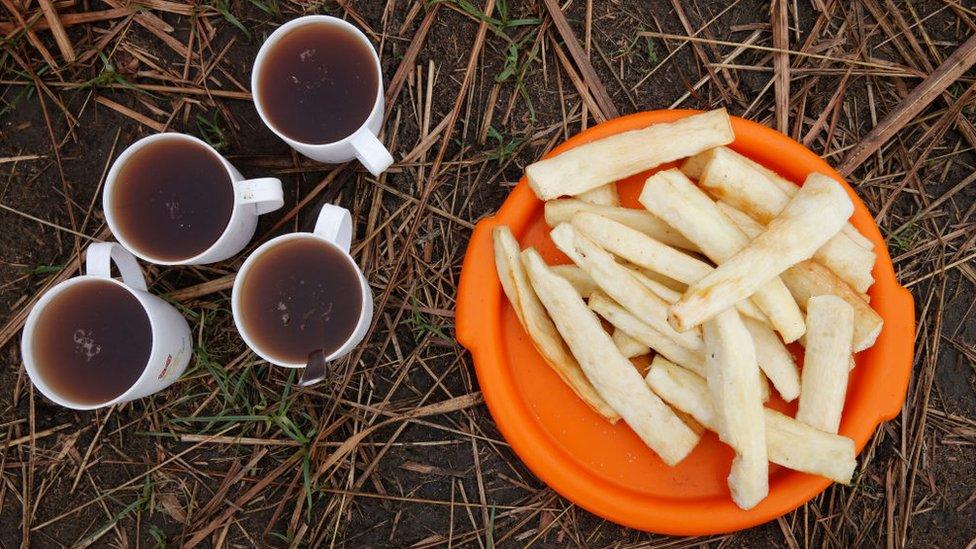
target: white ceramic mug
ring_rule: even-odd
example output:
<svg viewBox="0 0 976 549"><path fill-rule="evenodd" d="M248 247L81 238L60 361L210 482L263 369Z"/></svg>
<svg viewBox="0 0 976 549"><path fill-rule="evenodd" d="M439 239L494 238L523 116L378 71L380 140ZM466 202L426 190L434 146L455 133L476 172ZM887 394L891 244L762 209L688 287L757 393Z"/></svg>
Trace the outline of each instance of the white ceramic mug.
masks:
<svg viewBox="0 0 976 549"><path fill-rule="evenodd" d="M170 132L148 136L133 143L114 162L108 174L103 191L103 209L107 223L116 239L136 256L148 262L163 265L195 265L213 263L232 257L243 249L252 238L257 226L258 216L279 209L283 204L283 192L281 182L278 178L260 178L245 180L242 174L211 146L198 138L185 134ZM120 229L114 210L113 191L122 168L137 151L156 142L171 139L192 141L206 148L221 161L229 176L233 186L234 203L231 216L221 235L209 248L192 257L176 260L166 260L155 257L134 245Z"/></svg>
<svg viewBox="0 0 976 549"><path fill-rule="evenodd" d="M251 268L261 255L278 245L291 240L309 238L323 242L341 252L342 256L354 267L360 281L362 301L357 325L345 342L325 358L328 362L343 357L355 348L364 338L369 328L373 313L372 291L362 271L349 253L352 239L352 222L350 212L344 208L326 203L320 212L313 232L300 232L279 236L261 245L249 256L240 269L236 277L232 292L232 310L235 323L240 334L249 347L262 358L273 364L291 368L306 368L306 362L291 363L283 362L273 356L256 343L242 319L241 288L243 281Z"/></svg>
<svg viewBox="0 0 976 549"><path fill-rule="evenodd" d="M340 163L357 159L374 175L378 175L387 169L393 162L391 154L377 137L381 129L384 116L384 90L380 60L371 42L357 27L341 19L323 15L312 15L294 19L276 29L267 39L261 47L253 65L251 80L251 90L255 106L264 123L283 140L300 153L316 161L328 163ZM377 89L373 107L365 122L354 132L340 140L324 144L314 144L301 142L289 137L273 125L264 107L259 85L262 69L271 47L288 33L301 26L311 24L328 24L342 27L358 37L367 47L372 54L377 78Z"/></svg>
<svg viewBox="0 0 976 549"><path fill-rule="evenodd" d="M177 309L162 299L149 293L141 270L134 256L116 242L94 243L87 248L85 274L61 282L43 295L29 313L21 338L21 352L27 373L36 388L45 396L57 404L71 409L88 410L133 400L153 394L171 385L184 371L192 354L192 341L189 326ZM74 285L92 280L106 280L118 285L133 295L143 307L150 323L152 345L149 358L136 382L114 399L101 403L93 404L76 402L60 394L48 384L39 370L33 349L35 330L41 313L61 292ZM111 278L111 265L114 261L121 275L121 281Z"/></svg>

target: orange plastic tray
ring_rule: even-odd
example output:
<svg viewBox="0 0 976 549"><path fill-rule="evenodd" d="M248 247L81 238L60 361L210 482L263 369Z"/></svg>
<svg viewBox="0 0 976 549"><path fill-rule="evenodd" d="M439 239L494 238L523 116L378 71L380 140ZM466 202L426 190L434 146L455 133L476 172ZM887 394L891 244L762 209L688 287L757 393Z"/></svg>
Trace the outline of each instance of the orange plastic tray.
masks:
<svg viewBox="0 0 976 549"><path fill-rule="evenodd" d="M793 510L822 492L831 481L772 465L769 496L750 511L740 510L731 500L726 482L733 451L708 432L693 452L675 468L667 466L621 421L614 427L600 418L576 397L539 356L503 294L493 262L491 228L508 224L523 247L535 246L550 264L569 262L550 242L542 205L522 178L496 215L477 223L462 268L457 301L457 340L471 352L484 399L503 436L526 465L544 482L579 506L619 524L653 532L680 535L701 535L729 532L764 523ZM874 243L878 258L873 271L876 282L869 292L872 305L884 319L884 326L875 346L857 355L850 380L840 433L853 439L859 453L880 423L897 415L904 402L912 366L915 331L913 296L897 283L887 248L867 208L844 183L856 206L851 222ZM813 170L844 180L825 161L795 141L771 129L743 119L732 118L736 139L730 147L799 184ZM551 155L606 136L688 116L697 110L649 111L619 118L590 128L554 149ZM623 205L637 208L636 197L649 171L618 182ZM770 405L792 415L796 408L775 398Z"/></svg>

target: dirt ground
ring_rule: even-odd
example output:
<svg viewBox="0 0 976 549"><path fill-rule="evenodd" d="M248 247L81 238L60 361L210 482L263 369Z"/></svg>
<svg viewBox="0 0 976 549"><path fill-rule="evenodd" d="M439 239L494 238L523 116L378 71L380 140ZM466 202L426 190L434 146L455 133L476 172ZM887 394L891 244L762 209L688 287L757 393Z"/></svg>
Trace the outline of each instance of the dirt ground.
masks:
<svg viewBox="0 0 976 549"><path fill-rule="evenodd" d="M774 69L773 28L782 28L767 2L572 0L560 4L578 43L587 51L595 73L580 71L544 0L357 1L215 0L208 2L65 0L52 3L66 26L67 54L56 42L39 7L51 1L4 0L0 62L0 326L0 475L0 546L205 546L602 546L972 547L976 537L976 322L972 320L976 226L976 72L968 70L856 167L849 180L872 211L888 242L900 279L915 295L918 323L913 381L901 417L883 425L861 455L853 487L836 486L780 520L728 536L678 539L621 528L578 508L535 479L501 438L481 399L469 356L453 338L454 295L461 262L473 224L498 208L527 165L564 138L613 115L653 109L727 107L731 113L784 129L839 166L862 139L976 31L976 3L956 0L798 0L786 3L787 65ZM251 248L277 234L310 228L319 205L332 201L352 210L356 224L355 254L376 294L376 322L363 348L338 363L331 383L300 390L292 374L257 359L238 338L230 313L230 280L246 253L219 264L189 268L144 267L153 291L178 304L195 330L196 359L178 383L151 398L95 412L73 412L57 407L31 388L19 358L19 328L33 299L54 282L76 272L80 252L89 242L109 238L100 207L100 192L107 166L129 142L163 128L197 135L218 147L247 177L278 176L286 186L286 207L263 218ZM261 124L248 95L251 63L264 37L285 21L307 12L341 16L365 29L380 52L388 95L384 134L398 163L377 179L357 165L325 166L298 156ZM610 105L580 98L598 82L608 91Z"/></svg>

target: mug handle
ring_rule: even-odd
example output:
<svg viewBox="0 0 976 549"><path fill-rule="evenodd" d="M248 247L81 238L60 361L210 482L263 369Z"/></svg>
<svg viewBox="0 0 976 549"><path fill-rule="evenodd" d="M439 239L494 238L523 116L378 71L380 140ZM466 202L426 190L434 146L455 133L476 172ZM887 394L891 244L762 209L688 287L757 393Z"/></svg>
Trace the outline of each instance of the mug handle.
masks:
<svg viewBox="0 0 976 549"><path fill-rule="evenodd" d="M348 253L351 247L352 233L352 225L351 214L347 209L331 204L325 204L322 208L317 219L313 233L326 239Z"/></svg>
<svg viewBox="0 0 976 549"><path fill-rule="evenodd" d="M354 149L356 157L367 169L373 176L378 176L393 164L394 160L391 154L377 137L365 126L350 137L350 143Z"/></svg>
<svg viewBox="0 0 976 549"><path fill-rule="evenodd" d="M235 188L240 204L254 204L256 212L259 215L277 210L284 205L282 183L278 178L258 178L236 182Z"/></svg>
<svg viewBox="0 0 976 549"><path fill-rule="evenodd" d="M86 250L86 275L107 278L111 278L111 265L114 261L120 273L124 284L132 288L143 291L148 291L144 276L135 257L119 243L113 242L92 243Z"/></svg>

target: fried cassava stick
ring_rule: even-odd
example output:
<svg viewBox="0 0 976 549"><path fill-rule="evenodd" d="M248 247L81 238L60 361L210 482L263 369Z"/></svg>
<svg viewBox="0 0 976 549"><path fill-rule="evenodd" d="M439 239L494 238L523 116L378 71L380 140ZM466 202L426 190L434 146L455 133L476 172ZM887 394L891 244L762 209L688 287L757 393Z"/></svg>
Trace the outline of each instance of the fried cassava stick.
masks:
<svg viewBox="0 0 976 549"><path fill-rule="evenodd" d="M579 232L613 254L641 268L685 284L694 283L715 269L703 261L669 246L649 236L613 220L592 212L581 211L572 218L571 223ZM745 300L737 304L738 309L745 315L764 322L768 319L751 301Z"/></svg>
<svg viewBox="0 0 976 549"><path fill-rule="evenodd" d="M856 466L854 442L849 438L821 431L769 408L764 408L766 445L769 462L795 470L825 477L844 484L849 484ZM673 407L688 414L709 430L716 431L715 411L705 379L660 357L655 357L645 380L655 393Z"/></svg>
<svg viewBox="0 0 976 549"><path fill-rule="evenodd" d="M703 153L698 156L705 164L698 181L701 186L718 199L726 202L766 225L781 212L799 189L791 183L787 182L792 193L786 192L748 159L729 149L722 147ZM875 254L861 243L866 240L849 223L845 223L844 228L815 252L814 257L837 274L843 280L859 291L865 291L873 284L872 270L875 260ZM856 241L850 236L852 232L861 237Z"/></svg>
<svg viewBox="0 0 976 549"><path fill-rule="evenodd" d="M667 321L668 304L638 281L628 268L616 262L613 256L585 237L580 235L568 224L561 224L551 231L550 235L556 246L593 279L601 289L636 316L662 334L685 348L695 351L701 351L703 344L700 334L694 330L683 333L676 332Z"/></svg>
<svg viewBox="0 0 976 549"><path fill-rule="evenodd" d="M690 329L748 297L790 267L813 256L814 252L840 229L853 212L853 205L841 185L829 177L813 172L799 192L762 233L704 277L690 286L679 302L671 308L671 322L679 330Z"/></svg>
<svg viewBox="0 0 976 549"><path fill-rule="evenodd" d="M693 155L713 147L731 143L734 139L731 122L725 110L720 109L687 117L671 123L663 123L610 136L578 146L553 157L536 162L528 166L525 171L530 186L540 199L549 200L563 196L573 196L608 183L613 182L669 162Z"/></svg>
<svg viewBox="0 0 976 549"><path fill-rule="evenodd" d="M748 245L749 239L730 219L721 212L715 203L678 170L664 170L648 178L642 191L639 200L646 208L669 224L698 246L703 253L719 265ZM774 278L753 294L753 300L768 318L770 323L782 336L787 343L800 338L805 330L802 313L792 296L780 280Z"/></svg>
<svg viewBox="0 0 976 549"><path fill-rule="evenodd" d="M504 291L524 328L541 356L565 383L589 406L596 412L612 423L619 421L619 415L598 394L565 344L531 286L521 263L519 246L509 228L504 226L493 229L494 253L496 266Z"/></svg>
<svg viewBox="0 0 976 549"><path fill-rule="evenodd" d="M854 351L861 351L873 345L882 328L883 320L869 305L868 296L857 292L828 269L815 260L808 260L791 267L779 276L793 295L800 307L805 310L807 301L815 295L834 295L847 301L854 310ZM763 231L763 227L743 213L720 201L718 206L752 239Z"/></svg>
<svg viewBox="0 0 976 549"><path fill-rule="evenodd" d="M567 281L552 272L534 249L523 251L522 259L533 287L563 338L596 390L621 416L637 435L669 465L674 465L686 457L698 442L699 436L680 420L668 406L644 384L632 363L621 355L593 312L588 309L582 298Z"/></svg>
<svg viewBox="0 0 976 549"><path fill-rule="evenodd" d="M706 151L688 159L681 166L681 170L693 179L701 180L705 167L712 159L720 154L726 154L742 164L747 166L764 176L765 180L754 181L753 185L758 187L757 192L770 193L768 183L779 189L786 197L787 201L798 192L799 186L781 176L772 170L729 148L723 146ZM856 244L869 250L874 248L873 242L862 234L851 224L847 224L842 231ZM786 203L782 197L764 196L763 203L779 204L781 209ZM776 212L770 211L769 218L774 217Z"/></svg>
<svg viewBox="0 0 976 549"><path fill-rule="evenodd" d="M611 339L624 357L628 358L632 358L644 355L650 353L650 347L634 338L627 333L619 329L614 329L611 335Z"/></svg>
<svg viewBox="0 0 976 549"><path fill-rule="evenodd" d="M808 330L801 381L801 388L796 419L823 431L834 433L838 430L845 400L849 375L849 359L851 354L854 319L853 310L847 302L835 296L825 295L810 298L807 307Z"/></svg>
<svg viewBox="0 0 976 549"><path fill-rule="evenodd" d="M742 320L752 336L758 364L760 368L776 389L785 402L790 402L798 397L800 390L800 382L799 371L791 353L778 337L768 326L753 319L742 316Z"/></svg>
<svg viewBox="0 0 976 549"><path fill-rule="evenodd" d="M813 296L831 295L841 298L851 306L854 312L853 350L856 352L864 350L873 346L883 327L883 319L862 297L828 269L815 261L805 261L789 269L780 276L798 302L805 305Z"/></svg>
<svg viewBox="0 0 976 549"><path fill-rule="evenodd" d="M593 204L607 206L620 206L619 195L617 190L616 183L609 183L584 192L577 196L581 200Z"/></svg>
<svg viewBox="0 0 976 549"><path fill-rule="evenodd" d="M595 292L589 299L588 306L615 327L674 362L704 376L704 354L684 348L665 336L630 313L624 308L601 292Z"/></svg>
<svg viewBox="0 0 976 549"><path fill-rule="evenodd" d="M560 199L546 202L544 208L546 222L551 227L570 222L575 215L582 212L593 213L612 220L618 223L649 236L667 245L687 250L697 250L695 246L677 231L648 211L643 209L604 206L588 203L584 201L575 199Z"/></svg>
<svg viewBox="0 0 976 549"><path fill-rule="evenodd" d="M736 451L728 481L733 500L741 508L749 510L768 495L768 463L759 370L751 337L735 309L729 309L716 316L703 325L706 379L715 409L719 437Z"/></svg>

